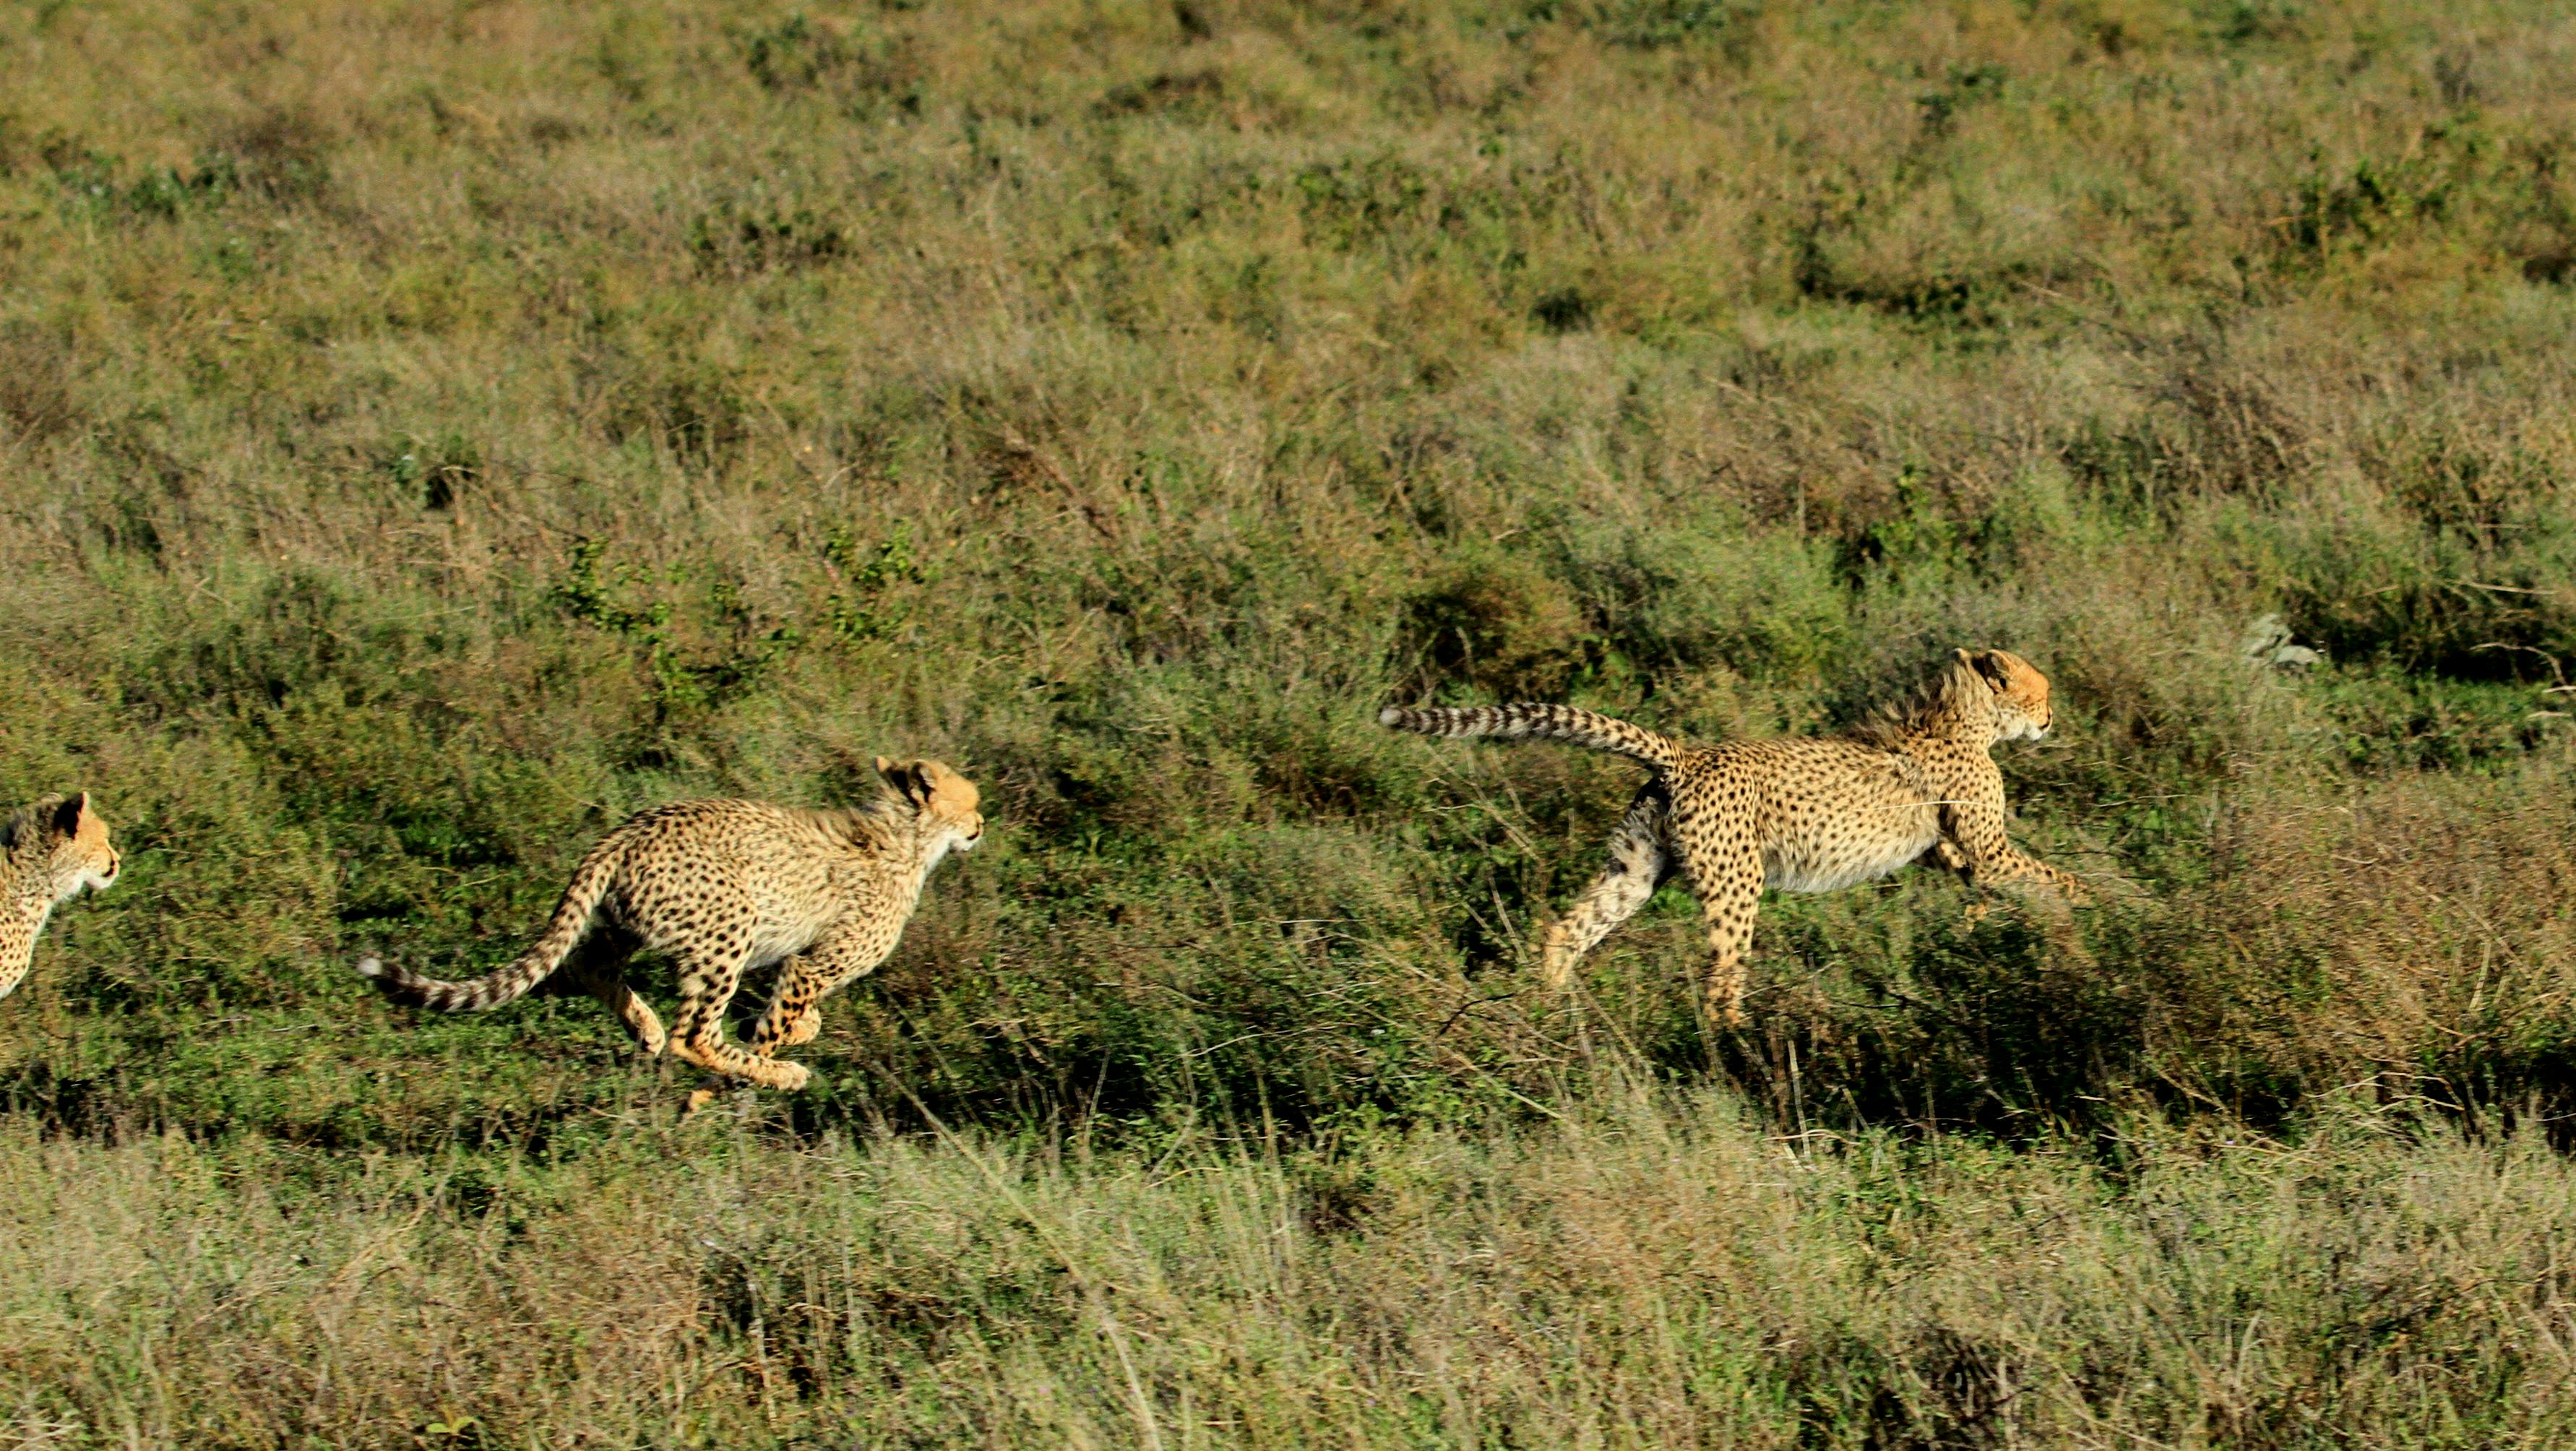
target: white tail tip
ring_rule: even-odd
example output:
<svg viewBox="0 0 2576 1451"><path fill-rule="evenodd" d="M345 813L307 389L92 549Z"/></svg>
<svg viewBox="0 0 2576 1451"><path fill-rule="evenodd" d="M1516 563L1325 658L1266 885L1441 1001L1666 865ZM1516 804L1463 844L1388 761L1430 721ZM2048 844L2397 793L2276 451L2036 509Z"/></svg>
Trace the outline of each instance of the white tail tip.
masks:
<svg viewBox="0 0 2576 1451"><path fill-rule="evenodd" d="M1382 726L1393 727L1399 723L1402 717L1402 712L1398 708L1390 706L1382 709L1378 715L1378 721Z"/></svg>
<svg viewBox="0 0 2576 1451"><path fill-rule="evenodd" d="M360 959L356 965L356 970L363 976L372 978L385 976L385 966L379 958L373 955L368 955Z"/></svg>

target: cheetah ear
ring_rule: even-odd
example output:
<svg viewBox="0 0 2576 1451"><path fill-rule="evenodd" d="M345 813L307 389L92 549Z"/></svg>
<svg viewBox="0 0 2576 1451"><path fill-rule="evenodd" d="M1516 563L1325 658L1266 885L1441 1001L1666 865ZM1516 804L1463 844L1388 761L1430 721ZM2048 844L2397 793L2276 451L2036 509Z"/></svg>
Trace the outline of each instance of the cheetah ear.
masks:
<svg viewBox="0 0 2576 1451"><path fill-rule="evenodd" d="M1999 694L2010 687L2010 673L1998 652L1990 651L1971 652L1963 649L1956 652L1960 660L1968 664Z"/></svg>
<svg viewBox="0 0 2576 1451"><path fill-rule="evenodd" d="M89 794L84 791L66 799L55 810L52 823L53 829L64 836L75 835L88 810Z"/></svg>
<svg viewBox="0 0 2576 1451"><path fill-rule="evenodd" d="M900 795L917 804L926 804L929 796L928 784L917 763L899 763L881 756L875 759L875 768L888 784Z"/></svg>

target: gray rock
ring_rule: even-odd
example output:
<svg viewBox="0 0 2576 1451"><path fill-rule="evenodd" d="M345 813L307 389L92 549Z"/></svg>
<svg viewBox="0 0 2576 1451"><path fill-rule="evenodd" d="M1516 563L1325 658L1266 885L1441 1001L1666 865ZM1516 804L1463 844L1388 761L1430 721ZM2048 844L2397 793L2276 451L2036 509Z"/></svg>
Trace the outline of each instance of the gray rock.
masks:
<svg viewBox="0 0 2576 1451"><path fill-rule="evenodd" d="M2242 640L2241 651L2245 657L2262 667L2286 670L2301 670L2322 663L2324 658L2321 651L2294 643L2289 629L2281 616L2275 613L2259 617L2250 624Z"/></svg>

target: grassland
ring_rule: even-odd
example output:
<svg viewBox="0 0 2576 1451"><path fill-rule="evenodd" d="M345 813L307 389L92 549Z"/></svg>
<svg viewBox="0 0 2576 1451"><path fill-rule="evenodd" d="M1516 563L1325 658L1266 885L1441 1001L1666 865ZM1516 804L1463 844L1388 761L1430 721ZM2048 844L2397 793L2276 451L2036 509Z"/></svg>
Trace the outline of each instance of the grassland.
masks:
<svg viewBox="0 0 2576 1451"><path fill-rule="evenodd" d="M1765 4L1719 0L814 6L193 4L137 0L0 12L0 521L0 798L91 788L127 846L127 879L62 914L0 1022L0 1445L2553 1445L2568 1439L2576 998L2569 660L2576 659L2576 20L2538 4ZM2011 911L1970 926L1957 886L1929 879L1765 905L1749 1032L1707 1037L1690 1015L1696 911L1669 892L1597 956L1571 1004L1533 991L1526 944L1588 872L1634 771L1571 751L1472 749L1377 731L1385 699L1567 698L1701 737L1829 729L1966 642L2020 649L2060 684L2060 732L2005 759L2027 844L2104 885L2077 963ZM625 812L690 793L849 801L879 752L941 756L985 784L994 839L941 875L895 962L830 1008L813 1093L674 1122L680 1080L632 1062L586 998L423 1022L365 996L347 965L366 949L460 976L511 957L584 847ZM2325 663L2280 671L2245 653L2266 616Z"/></svg>

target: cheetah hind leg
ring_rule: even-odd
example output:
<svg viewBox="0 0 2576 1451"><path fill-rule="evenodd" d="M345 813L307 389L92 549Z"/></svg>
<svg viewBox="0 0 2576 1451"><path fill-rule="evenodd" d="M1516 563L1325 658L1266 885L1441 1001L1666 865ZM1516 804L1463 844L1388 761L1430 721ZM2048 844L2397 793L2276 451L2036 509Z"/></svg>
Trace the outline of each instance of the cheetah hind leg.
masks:
<svg viewBox="0 0 2576 1451"><path fill-rule="evenodd" d="M667 1033L652 1007L630 989L623 976L623 965L639 945L631 936L609 929L598 932L579 946L564 971L568 983L596 997L620 1018L644 1057L658 1057L666 1047Z"/></svg>
<svg viewBox="0 0 2576 1451"><path fill-rule="evenodd" d="M1542 947L1542 976L1550 990L1566 990L1581 959L1650 899L1659 884L1671 874L1671 862L1664 843L1666 799L1659 783L1642 789L1609 839L1610 861L1547 932Z"/></svg>
<svg viewBox="0 0 2576 1451"><path fill-rule="evenodd" d="M690 1092L681 1105L680 1116L684 1119L690 1118L730 1094L740 1094L748 1085L711 1076Z"/></svg>

